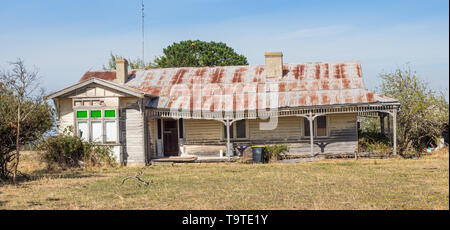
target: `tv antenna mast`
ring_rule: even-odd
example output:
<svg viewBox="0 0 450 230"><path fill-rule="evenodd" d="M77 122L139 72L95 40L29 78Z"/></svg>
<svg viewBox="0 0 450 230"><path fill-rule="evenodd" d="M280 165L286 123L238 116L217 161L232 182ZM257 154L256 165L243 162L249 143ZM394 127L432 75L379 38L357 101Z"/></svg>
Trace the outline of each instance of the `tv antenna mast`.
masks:
<svg viewBox="0 0 450 230"><path fill-rule="evenodd" d="M144 25L144 0L141 0L142 10L142 66L143 64L142 68L145 68L145 50L144 52L145 48L145 42Z"/></svg>

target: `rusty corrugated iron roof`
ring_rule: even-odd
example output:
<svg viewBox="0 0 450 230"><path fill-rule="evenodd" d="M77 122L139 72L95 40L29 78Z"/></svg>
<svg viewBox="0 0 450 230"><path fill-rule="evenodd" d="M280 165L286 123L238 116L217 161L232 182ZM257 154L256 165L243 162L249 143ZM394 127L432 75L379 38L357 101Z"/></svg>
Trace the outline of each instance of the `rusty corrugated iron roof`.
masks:
<svg viewBox="0 0 450 230"><path fill-rule="evenodd" d="M79 82L88 80L92 78L98 78L100 79L112 81L116 79L116 71L106 70L104 71L90 71L86 72L80 80L81 81Z"/></svg>
<svg viewBox="0 0 450 230"><path fill-rule="evenodd" d="M265 74L265 66L261 65L247 66L197 67L166 68L143 70L132 70L126 85L135 89L158 97L151 102L150 106L159 109L173 109L223 111L241 111L272 108L281 108L368 103L385 102L396 102L397 100L364 90L360 61L346 61L348 62L283 64L283 76L278 78L266 79ZM89 72L80 80L84 80L94 77L110 80L115 80L115 71L103 71L99 72Z"/></svg>

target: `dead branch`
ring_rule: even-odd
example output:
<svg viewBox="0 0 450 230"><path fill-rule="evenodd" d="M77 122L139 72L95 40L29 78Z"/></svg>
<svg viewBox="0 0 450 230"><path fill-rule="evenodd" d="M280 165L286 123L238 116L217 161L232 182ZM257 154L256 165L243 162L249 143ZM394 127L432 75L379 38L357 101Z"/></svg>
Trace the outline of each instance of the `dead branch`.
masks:
<svg viewBox="0 0 450 230"><path fill-rule="evenodd" d="M151 183L153 183L153 179L149 180L151 181L146 181L140 178L140 177L143 173L145 169L151 166L152 165L147 165L149 166L146 166L142 168L133 176L129 176L123 179L121 185L123 185L124 184L126 180L131 179L135 179L140 182L146 186L147 186Z"/></svg>

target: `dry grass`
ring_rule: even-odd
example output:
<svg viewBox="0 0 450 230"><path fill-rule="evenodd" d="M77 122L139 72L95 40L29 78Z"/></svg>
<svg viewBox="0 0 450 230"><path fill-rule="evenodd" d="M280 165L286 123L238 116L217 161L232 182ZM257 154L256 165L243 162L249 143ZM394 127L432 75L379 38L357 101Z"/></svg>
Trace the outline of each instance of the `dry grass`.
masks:
<svg viewBox="0 0 450 230"><path fill-rule="evenodd" d="M146 180L154 179L154 183L144 187L134 180L128 180L120 187L122 179L137 172L139 168L88 169L49 173L44 170L45 166L38 163L32 153L25 155L21 170L32 175L32 180L22 182L19 186L6 185L0 186L0 209L445 209L449 210L449 154L447 148L419 159L393 159L327 160L308 163L275 164L258 165L233 163L227 164L202 164L156 165L146 169L142 178Z"/></svg>

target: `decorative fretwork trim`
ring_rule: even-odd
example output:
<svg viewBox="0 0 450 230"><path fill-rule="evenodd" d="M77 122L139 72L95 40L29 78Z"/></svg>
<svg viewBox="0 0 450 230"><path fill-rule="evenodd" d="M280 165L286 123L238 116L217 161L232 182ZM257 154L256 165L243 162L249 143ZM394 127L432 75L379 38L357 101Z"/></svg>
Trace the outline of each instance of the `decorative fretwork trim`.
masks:
<svg viewBox="0 0 450 230"><path fill-rule="evenodd" d="M381 112L392 113L392 111L398 109L398 105L359 105L357 106L334 107L322 108L312 108L290 109L247 111L243 112L201 111L173 111L153 109L149 110L149 116L153 118L172 118L177 119L181 118L186 119L198 119L221 120L230 120L251 119L275 117L303 116L327 114L348 113L357 113L361 116L372 116Z"/></svg>

